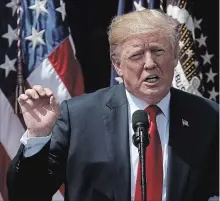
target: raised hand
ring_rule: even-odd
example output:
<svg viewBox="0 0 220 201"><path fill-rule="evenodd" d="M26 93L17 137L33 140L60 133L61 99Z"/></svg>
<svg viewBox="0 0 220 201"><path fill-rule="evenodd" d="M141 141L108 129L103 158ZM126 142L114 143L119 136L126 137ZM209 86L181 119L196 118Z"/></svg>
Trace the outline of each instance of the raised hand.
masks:
<svg viewBox="0 0 220 201"><path fill-rule="evenodd" d="M43 87L39 85L35 85L32 89L27 89L24 94L21 94L18 99L24 119L25 122L28 130L28 136L31 137L39 137L46 136L50 134L55 124L60 112L60 105L59 103L53 95L52 91L48 88L43 88Z"/></svg>

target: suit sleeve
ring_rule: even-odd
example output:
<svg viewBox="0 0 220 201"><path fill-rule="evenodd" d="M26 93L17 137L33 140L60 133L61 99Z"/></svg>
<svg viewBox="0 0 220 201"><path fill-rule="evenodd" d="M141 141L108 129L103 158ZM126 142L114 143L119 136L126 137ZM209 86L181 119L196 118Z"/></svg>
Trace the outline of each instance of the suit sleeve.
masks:
<svg viewBox="0 0 220 201"><path fill-rule="evenodd" d="M32 156L27 158L23 157L24 145L21 145L19 150L17 154L11 163L8 170L7 179L8 195L10 201L27 201L25 200L32 201L47 201L51 200L54 193L58 190L60 186L65 180L66 164L69 146L69 137L71 130L70 131L68 107L66 100L61 105L61 113L59 118L57 121L52 134L51 140L43 147L41 151L36 154Z"/></svg>
<svg viewBox="0 0 220 201"><path fill-rule="evenodd" d="M208 157L207 168L207 180L205 181L207 186L207 191L208 197L219 196L219 112L218 108L216 108L215 121L214 121L215 123L213 127L215 135L214 135L210 149Z"/></svg>
<svg viewBox="0 0 220 201"><path fill-rule="evenodd" d="M214 138L213 139L209 154L207 173L208 175L207 180L207 184L208 194L210 197L215 196L219 196L219 126L217 122L216 129L216 133Z"/></svg>
<svg viewBox="0 0 220 201"><path fill-rule="evenodd" d="M202 175L202 179L199 183L199 187L197 190L196 197L193 201L208 201L208 199L212 197L219 196L219 125L218 121L219 117L219 112L217 107L215 111L217 111L215 115L209 117L209 121L211 118L212 125L211 123L210 131L213 135L212 141L210 145L206 163L204 164L205 168L205 170L203 174Z"/></svg>

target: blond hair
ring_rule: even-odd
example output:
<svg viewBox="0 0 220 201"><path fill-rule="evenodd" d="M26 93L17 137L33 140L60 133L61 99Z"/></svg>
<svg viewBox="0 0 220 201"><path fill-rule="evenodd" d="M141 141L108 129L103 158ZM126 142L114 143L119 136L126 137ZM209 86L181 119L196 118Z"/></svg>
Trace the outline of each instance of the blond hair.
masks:
<svg viewBox="0 0 220 201"><path fill-rule="evenodd" d="M108 36L110 48L110 55L112 60L112 56L116 54L116 50L118 46L122 44L127 38L134 35L139 34L150 32L156 32L162 34L170 39L171 44L174 51L174 54L178 54L179 46L179 26L178 22L167 15L157 10L151 9L143 9L145 10L131 12L123 15L114 17L109 27Z"/></svg>

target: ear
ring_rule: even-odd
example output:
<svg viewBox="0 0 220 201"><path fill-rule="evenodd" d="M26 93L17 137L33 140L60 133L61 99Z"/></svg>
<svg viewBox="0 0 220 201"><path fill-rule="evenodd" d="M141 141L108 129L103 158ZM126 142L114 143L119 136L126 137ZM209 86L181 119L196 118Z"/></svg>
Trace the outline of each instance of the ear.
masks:
<svg viewBox="0 0 220 201"><path fill-rule="evenodd" d="M176 51L174 53L174 68L177 66L179 58L180 48L180 47L178 42L175 48Z"/></svg>
<svg viewBox="0 0 220 201"><path fill-rule="evenodd" d="M174 62L173 60L174 64L174 68L177 66L178 62L178 57L174 58Z"/></svg>
<svg viewBox="0 0 220 201"><path fill-rule="evenodd" d="M118 58L117 59L115 55L114 54L111 58L112 62L113 65L115 70L120 77L122 77L123 74L121 68L120 62Z"/></svg>

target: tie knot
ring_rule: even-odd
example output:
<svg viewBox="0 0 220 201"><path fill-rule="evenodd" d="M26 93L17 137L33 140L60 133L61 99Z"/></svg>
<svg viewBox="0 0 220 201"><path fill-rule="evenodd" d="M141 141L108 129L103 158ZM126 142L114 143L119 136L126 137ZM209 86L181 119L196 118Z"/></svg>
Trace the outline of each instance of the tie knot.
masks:
<svg viewBox="0 0 220 201"><path fill-rule="evenodd" d="M150 118L151 119L155 118L157 114L161 112L161 109L156 105L150 105L144 110L149 114Z"/></svg>

